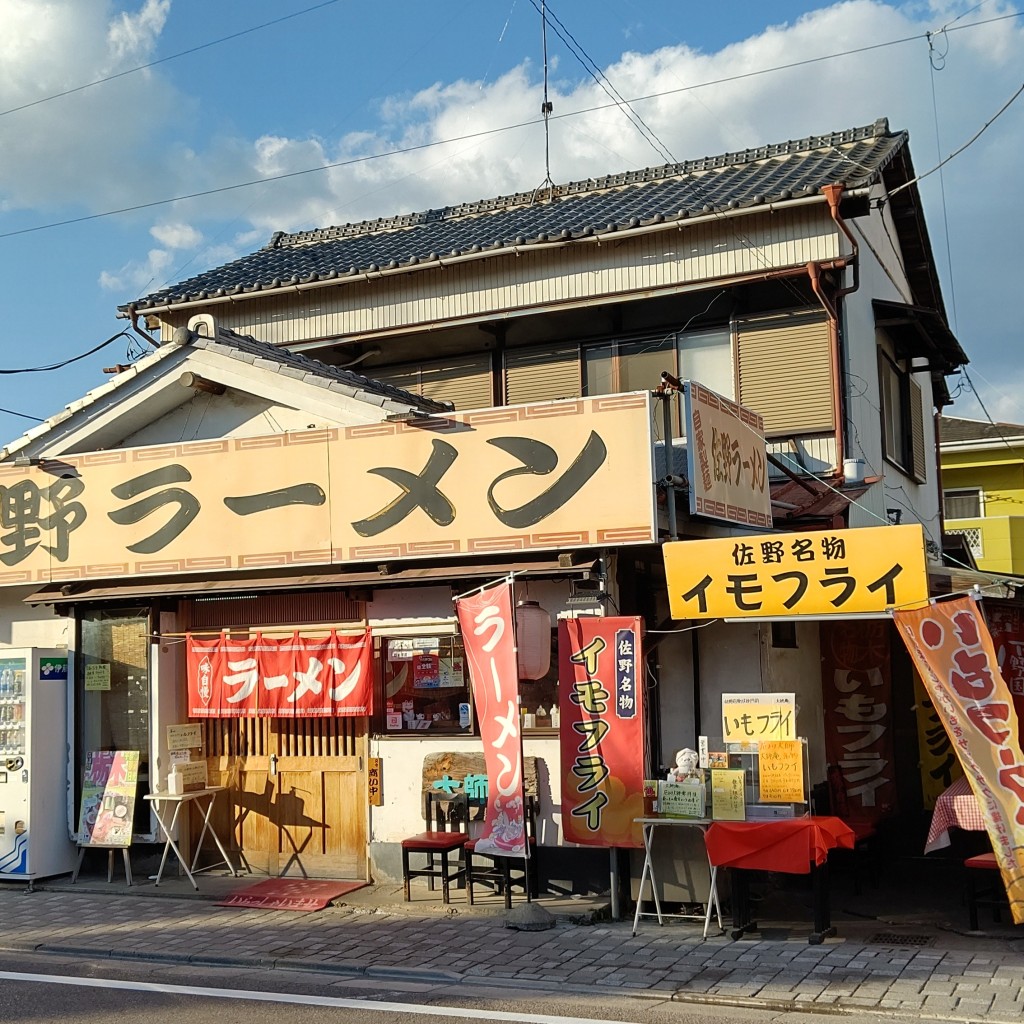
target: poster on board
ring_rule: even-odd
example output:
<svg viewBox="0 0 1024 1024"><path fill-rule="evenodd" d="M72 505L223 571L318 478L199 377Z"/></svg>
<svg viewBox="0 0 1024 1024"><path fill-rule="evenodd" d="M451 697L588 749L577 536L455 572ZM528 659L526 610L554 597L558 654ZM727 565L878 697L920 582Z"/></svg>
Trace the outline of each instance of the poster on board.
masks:
<svg viewBox="0 0 1024 1024"><path fill-rule="evenodd" d="M135 799L138 777L139 751L99 751L87 753L86 757L77 840L81 846L126 847L131 846Z"/></svg>

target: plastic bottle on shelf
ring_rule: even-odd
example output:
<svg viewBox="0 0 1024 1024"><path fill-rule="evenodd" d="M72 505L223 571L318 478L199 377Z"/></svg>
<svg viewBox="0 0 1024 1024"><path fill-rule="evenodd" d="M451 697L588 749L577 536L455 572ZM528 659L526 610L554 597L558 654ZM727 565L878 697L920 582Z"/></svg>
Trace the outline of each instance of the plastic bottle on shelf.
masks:
<svg viewBox="0 0 1024 1024"><path fill-rule="evenodd" d="M552 728L556 728L559 727L560 721L560 711L557 703L552 705L550 712L550 723Z"/></svg>

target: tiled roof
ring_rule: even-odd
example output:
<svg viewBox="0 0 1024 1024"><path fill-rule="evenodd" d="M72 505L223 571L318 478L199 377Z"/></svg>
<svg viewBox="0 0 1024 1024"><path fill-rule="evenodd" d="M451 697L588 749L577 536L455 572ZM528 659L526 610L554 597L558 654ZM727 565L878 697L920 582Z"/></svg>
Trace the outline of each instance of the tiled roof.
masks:
<svg viewBox="0 0 1024 1024"><path fill-rule="evenodd" d="M334 392L379 406L392 406L394 411L414 410L433 413L451 410L451 405L434 401L344 368L331 365L305 355L218 327L215 339L193 334L190 343L193 348L204 349L275 371L283 375L326 388Z"/></svg>
<svg viewBox="0 0 1024 1024"><path fill-rule="evenodd" d="M868 126L669 165L555 186L551 191L518 193L439 209L292 234L277 233L264 249L146 296L129 305L139 310L318 281L326 282L361 273L430 264L446 257L489 253L509 247L562 241L737 209L748 209L819 193L824 185L842 182L853 188L873 183L907 145L906 132L890 133L886 119Z"/></svg>
<svg viewBox="0 0 1024 1024"><path fill-rule="evenodd" d="M42 443L49 433L78 413L114 396L120 389L131 386L138 376L173 358L182 343L245 362L380 407L386 412L409 412L439 413L449 410L448 406L359 374L219 327L217 338L208 338L191 333L187 341L160 346L127 369L87 392L59 412L32 427L0 449L0 461L11 458L36 443Z"/></svg>
<svg viewBox="0 0 1024 1024"><path fill-rule="evenodd" d="M1020 443L1024 438L1024 425L1002 422L981 421L942 416L940 430L941 445L972 442L1001 444L1005 441L1013 441Z"/></svg>

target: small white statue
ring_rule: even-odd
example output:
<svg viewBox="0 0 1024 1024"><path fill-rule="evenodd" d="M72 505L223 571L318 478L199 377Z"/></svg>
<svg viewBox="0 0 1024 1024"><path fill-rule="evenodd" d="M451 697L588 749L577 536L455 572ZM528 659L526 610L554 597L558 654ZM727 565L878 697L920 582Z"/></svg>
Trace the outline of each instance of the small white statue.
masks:
<svg viewBox="0 0 1024 1024"><path fill-rule="evenodd" d="M677 752L675 759L675 767L670 769L667 775L667 782L681 782L687 779L698 779L702 777L698 768L699 758L697 751L690 748L683 748Z"/></svg>

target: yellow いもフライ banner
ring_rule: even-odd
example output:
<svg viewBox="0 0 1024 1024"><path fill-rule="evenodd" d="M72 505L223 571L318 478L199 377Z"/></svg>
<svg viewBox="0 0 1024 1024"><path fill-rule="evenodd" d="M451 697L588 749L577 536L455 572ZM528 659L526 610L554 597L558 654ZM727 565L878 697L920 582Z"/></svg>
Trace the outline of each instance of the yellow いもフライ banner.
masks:
<svg viewBox="0 0 1024 1024"><path fill-rule="evenodd" d="M812 532L765 534L739 537L668 542L663 549L671 613L674 619L730 618L748 616L776 618L805 615L862 615L927 602L928 592L923 529L919 524Z"/></svg>
<svg viewBox="0 0 1024 1024"><path fill-rule="evenodd" d="M1024 758L1018 738L1018 722L1009 690L1001 675L991 636L974 600L966 597L917 609L893 612L894 619L952 742L980 806L1009 899L1014 923L1024 923Z"/></svg>

